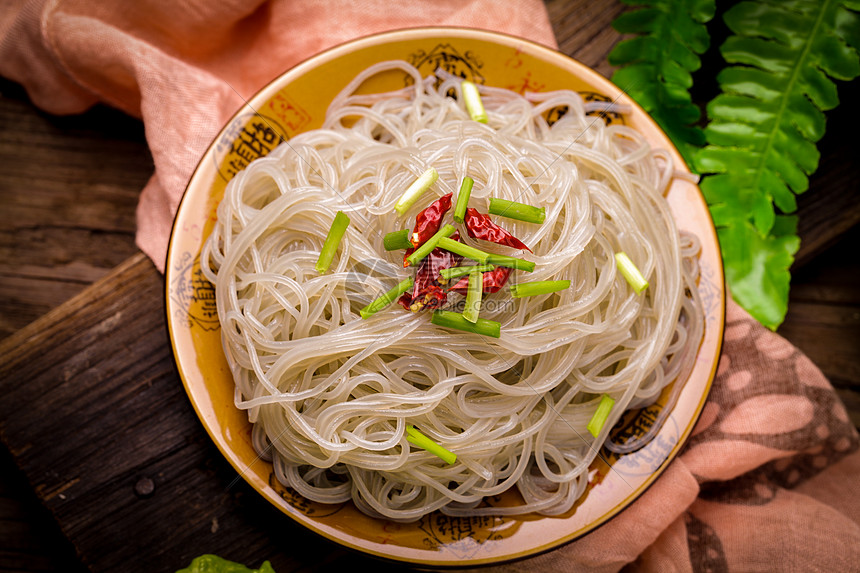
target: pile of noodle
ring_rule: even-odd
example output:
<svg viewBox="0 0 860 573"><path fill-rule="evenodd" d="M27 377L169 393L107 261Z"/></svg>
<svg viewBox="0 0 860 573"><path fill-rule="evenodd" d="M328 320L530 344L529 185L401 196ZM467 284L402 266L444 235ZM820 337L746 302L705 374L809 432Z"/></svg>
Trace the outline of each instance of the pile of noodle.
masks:
<svg viewBox="0 0 860 573"><path fill-rule="evenodd" d="M704 328L696 290L698 242L678 232L663 195L675 173L668 153L652 150L641 135L623 125L609 125L589 112L578 93L563 91L523 96L503 89L480 87L489 124L471 120L459 96L459 80L443 74L425 79L405 62L387 62L365 70L331 103L323 127L294 137L232 178L218 208L218 221L201 254L204 273L215 286L224 347L236 386L235 405L248 413L257 450L273 463L278 480L307 498L324 503L354 502L364 513L409 522L435 510L454 515L537 513L553 516L568 511L586 487L588 468L603 446L623 452L641 446L649 436L625 446L606 443L609 431L625 410L653 403L667 385L688 375ZM546 208L546 221L541 225L496 217L496 221L532 248L534 254L469 238L461 228L462 241L483 250L535 261L535 272L513 271L509 282L568 279L569 290L514 300L506 288L484 297L481 317L502 323L500 339L434 326L430 312L410 312L395 303L365 320L357 312L414 271L402 265L402 251L386 252L382 236L411 226L418 212L439 196L456 191L465 175L475 180L469 205L484 213L489 196ZM313 268L337 210L352 219L329 270L322 275ZM384 94L360 95L353 93L366 78L394 67L413 77L410 87ZM440 178L402 217L393 208L405 189L431 165ZM651 284L638 296L617 270L613 253L625 251ZM406 441L408 423L458 457L452 465ZM616 400L609 418L596 439L585 429L604 393ZM489 507L484 498L517 489L524 503L511 507ZM565 111L551 126L545 118L549 110ZM463 296L450 293L448 302L454 309ZM676 399L681 383L674 385L670 401Z"/></svg>

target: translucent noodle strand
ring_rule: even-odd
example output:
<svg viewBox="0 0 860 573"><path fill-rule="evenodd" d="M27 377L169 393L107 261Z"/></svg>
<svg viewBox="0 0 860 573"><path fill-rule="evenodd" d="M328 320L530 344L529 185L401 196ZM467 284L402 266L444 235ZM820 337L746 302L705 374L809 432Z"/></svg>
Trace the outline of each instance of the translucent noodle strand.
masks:
<svg viewBox="0 0 860 573"><path fill-rule="evenodd" d="M248 412L255 448L273 464L276 478L306 498L323 503L353 502L362 512L399 521L413 521L437 509L450 515L564 514L585 491L589 466L603 447L622 454L643 446L660 429L692 368L704 328L697 287L698 239L678 231L663 193L677 174L669 153L651 149L643 136L626 126L606 125L599 113L624 113L624 107L602 102L584 103L578 93L563 91L523 96L507 90L481 86L488 124L472 121L460 99L460 79L443 73L425 79L406 62L383 62L362 72L332 101L322 128L298 135L249 166L228 184L215 227L202 252L202 271L215 287L224 348L235 384L235 406ZM461 236L464 242L487 251L533 260L535 272L513 271L510 281L570 280L569 290L514 300L505 289L484 296L481 317L501 323L500 339L435 327L428 312L409 312L395 304L364 320L357 311L410 274L399 251L387 252L382 245L385 233L411 227L418 212L444 193L455 192L466 175L475 181L469 205L485 213L491 196L546 208L546 221L541 225L500 218L496 221L533 249L531 253ZM622 444L608 440L611 428L627 410L650 405L666 391L669 401L650 433ZM314 268L334 216L340 209L352 219L328 271L321 275ZM432 165L440 179L401 217L393 206L412 181ZM363 83L378 73L403 73L406 87L389 93L358 94ZM453 465L407 442L407 424L458 455ZM638 296L616 269L615 254L624 251L650 283ZM616 401L609 419L596 438L585 429L604 393ZM516 488L522 503L494 508L486 499ZM451 293L448 303L454 307L463 297Z"/></svg>

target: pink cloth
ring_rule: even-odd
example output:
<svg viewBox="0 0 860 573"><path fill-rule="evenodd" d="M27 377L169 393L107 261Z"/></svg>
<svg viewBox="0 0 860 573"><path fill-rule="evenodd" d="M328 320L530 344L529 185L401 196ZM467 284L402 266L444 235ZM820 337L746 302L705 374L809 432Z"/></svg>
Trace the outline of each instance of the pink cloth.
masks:
<svg viewBox="0 0 860 573"><path fill-rule="evenodd" d="M507 3L503 11L493 0L444 0L419 3L409 0L357 0L333 4L324 0L173 0L95 1L91 0L18 0L19 6L7 6L0 16L0 74L25 86L34 104L53 114L78 113L101 101L143 120L156 171L142 192L137 212L137 244L163 272L172 222L185 187L198 161L221 128L240 106L269 81L313 54L354 38L393 29L433 25L467 26L505 32L554 46L555 42L544 6L539 0L524 0Z"/></svg>
<svg viewBox="0 0 860 573"><path fill-rule="evenodd" d="M306 57L349 39L390 29L427 25L462 25L500 31L556 46L543 4L537 0L520 0L503 4L489 0L456 1L360 0L339 3L337 10L323 0L170 0L141 0L132 2L77 0L19 0L16 6L8 1L0 16L0 75L25 85L35 105L54 114L79 113L101 101L142 119L157 170L142 193L138 211L138 245L163 270L171 223L186 184L201 155L229 117L260 87ZM612 571L623 569L648 571L809 570L856 571L860 562L860 467L858 435L827 379L803 354L729 302L725 345L717 378L703 415L684 451L650 489L619 516L586 537L544 555L501 567L497 570Z"/></svg>

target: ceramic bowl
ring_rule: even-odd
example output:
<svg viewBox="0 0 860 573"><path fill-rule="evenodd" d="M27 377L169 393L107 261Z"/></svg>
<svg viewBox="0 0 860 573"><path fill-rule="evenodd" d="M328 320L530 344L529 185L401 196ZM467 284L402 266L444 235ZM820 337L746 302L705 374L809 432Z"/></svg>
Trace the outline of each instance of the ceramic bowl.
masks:
<svg viewBox="0 0 860 573"><path fill-rule="evenodd" d="M700 290L705 303L706 329L694 370L686 381L680 398L656 439L640 451L620 456L605 451L591 467L589 489L568 513L554 517L539 516L454 518L435 512L410 525L366 517L351 504L323 505L305 499L276 481L271 465L259 459L250 442L251 427L244 412L234 408L234 386L222 349L213 288L200 273L199 253L216 217L216 208L228 181L251 160L266 154L281 140L320 126L329 102L357 72L381 60L404 59L428 76L439 67L478 83L521 91L577 90L587 99L617 101L631 108L631 113L595 116L595 121L622 122L642 132L653 146L670 150L679 166L685 164L653 120L613 84L587 67L552 49L515 37L471 29L427 28L391 32L367 37L328 50L287 71L256 94L225 126L199 163L181 203L170 240L166 284L168 326L179 373L200 420L221 452L243 478L273 505L299 523L341 545L390 560L433 567L478 565L512 560L547 551L587 534L623 511L654 482L682 447L700 414L716 370L724 324L725 294L719 246L706 204L696 184L676 177L667 196L679 227L696 233L702 241ZM665 402L665 396L644 411L629 413L622 422L629 432L645 429ZM394 72L373 78L361 88L368 91L403 88L404 76Z"/></svg>

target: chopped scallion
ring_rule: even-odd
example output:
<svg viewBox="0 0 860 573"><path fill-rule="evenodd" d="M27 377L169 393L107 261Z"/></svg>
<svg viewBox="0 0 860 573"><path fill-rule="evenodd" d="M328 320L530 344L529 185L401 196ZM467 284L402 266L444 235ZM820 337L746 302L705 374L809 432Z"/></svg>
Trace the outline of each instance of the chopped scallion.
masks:
<svg viewBox="0 0 860 573"><path fill-rule="evenodd" d="M461 83L461 90L464 100L466 109L473 120L483 123L488 123L488 117L484 108L477 86L472 82L466 80Z"/></svg>
<svg viewBox="0 0 860 573"><path fill-rule="evenodd" d="M531 223L542 224L545 220L545 207L540 208L518 202L497 198L490 198L488 213Z"/></svg>
<svg viewBox="0 0 860 573"><path fill-rule="evenodd" d="M587 426L589 433L596 438L600 433L608 417L615 402L615 400L608 395L604 394L595 412Z"/></svg>
<svg viewBox="0 0 860 573"><path fill-rule="evenodd" d="M440 238L436 245L441 248L462 256L476 261L482 264L487 264L487 260L490 255L484 251L445 237L446 238Z"/></svg>
<svg viewBox="0 0 860 573"><path fill-rule="evenodd" d="M471 192L474 182L472 178L465 176L457 196L457 199L453 215L454 220L459 223L463 223Z"/></svg>
<svg viewBox="0 0 860 573"><path fill-rule="evenodd" d="M368 305L360 310L361 319L366 319L391 304L404 293L411 289L414 283L414 279L409 277L384 294L373 301Z"/></svg>
<svg viewBox="0 0 860 573"><path fill-rule="evenodd" d="M325 273L330 266L339 245L350 223L350 218L341 211L337 211L329 231L321 249L319 257L315 267L320 274Z"/></svg>
<svg viewBox="0 0 860 573"><path fill-rule="evenodd" d="M431 318L431 323L439 326L456 329L492 337L496 338L500 338L500 324L499 322L478 318L475 324L469 321L460 313L449 311L435 310Z"/></svg>
<svg viewBox="0 0 860 573"><path fill-rule="evenodd" d="M406 259L410 266L415 266L428 255L436 247L439 240L450 236L456 230L451 224L446 224L430 238L420 246L410 255Z"/></svg>
<svg viewBox="0 0 860 573"><path fill-rule="evenodd" d="M463 266L441 269L440 272L440 277L445 280L449 280L467 275L474 271L483 272L488 272L494 270L495 266L487 264L488 265L467 266Z"/></svg>
<svg viewBox="0 0 860 573"><path fill-rule="evenodd" d="M570 280L553 280L551 281L538 281L515 284L510 285L510 289L512 297L519 298L547 294L567 289L570 287Z"/></svg>
<svg viewBox="0 0 860 573"><path fill-rule="evenodd" d="M433 441L411 425L407 425L407 440L414 445L426 450L440 458L449 464L454 464L457 458L456 454L446 449Z"/></svg>
<svg viewBox="0 0 860 573"><path fill-rule="evenodd" d="M464 309L462 314L465 319L472 323L476 323L478 319L482 300L483 286L483 274L479 271L473 271L469 273L469 279Z"/></svg>
<svg viewBox="0 0 860 573"><path fill-rule="evenodd" d="M619 270L627 281L637 294L641 294L649 285L648 281L644 277L628 256L623 252L615 253L615 258Z"/></svg>
<svg viewBox="0 0 860 573"><path fill-rule="evenodd" d="M496 254L490 254L488 258L487 263L498 266L502 266L512 268L519 270L524 270L531 273L535 267L535 263L531 261L509 256Z"/></svg>
<svg viewBox="0 0 860 573"><path fill-rule="evenodd" d="M432 167L428 169L411 184L399 199L395 205L395 210L402 216L417 200L438 178L438 173L436 169Z"/></svg>
<svg viewBox="0 0 860 573"><path fill-rule="evenodd" d="M413 246L410 240L410 229L403 229L403 230L391 232L386 234L383 239L384 247L386 251L391 251L411 248Z"/></svg>

